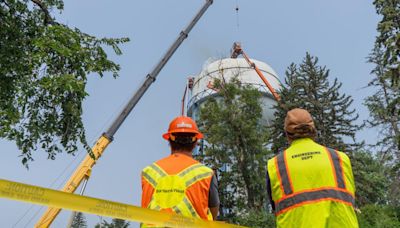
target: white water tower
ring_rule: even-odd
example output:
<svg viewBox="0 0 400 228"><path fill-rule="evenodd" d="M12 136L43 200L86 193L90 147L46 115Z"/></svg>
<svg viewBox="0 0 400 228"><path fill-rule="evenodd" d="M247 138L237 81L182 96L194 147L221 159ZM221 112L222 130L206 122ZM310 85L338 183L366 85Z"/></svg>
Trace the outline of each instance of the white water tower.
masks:
<svg viewBox="0 0 400 228"><path fill-rule="evenodd" d="M193 78L190 86L190 93L187 111L187 115L191 117L196 121L199 117L199 112L202 105L209 97L218 97L218 93L212 88L213 80L218 79L228 82L234 77L237 76L242 83L250 85L259 90L262 94L261 103L263 111L262 123L268 125L269 125L274 118L274 111L273 106L277 103L270 91L256 72L244 58L225 58L212 62L204 67L204 68L198 75ZM267 63L252 59L250 60L258 67L265 77L275 90L280 90L280 83L276 73Z"/></svg>
<svg viewBox="0 0 400 228"><path fill-rule="evenodd" d="M268 64L254 59L236 58L227 58L214 61L206 65L200 73L193 78L189 79L188 88L189 86L189 99L187 107L187 115L198 121L200 109L206 100L214 96L217 99L222 99L216 90L214 90L212 86L215 79L228 82L235 77L243 84L249 85L257 89L261 92L262 118L261 124L270 125L274 117L274 113L275 111L273 107L277 102L271 92L252 66L251 66L247 60L255 64L272 87L277 91L281 88L277 75L273 69ZM203 153L204 147L207 143L206 140L201 140L199 146L195 149L194 154L198 155ZM230 166L227 164L223 164L221 168L215 171L218 179L219 172L225 172L230 171ZM223 214L230 213L229 209L221 205L220 212ZM224 190L229 191L229 188Z"/></svg>

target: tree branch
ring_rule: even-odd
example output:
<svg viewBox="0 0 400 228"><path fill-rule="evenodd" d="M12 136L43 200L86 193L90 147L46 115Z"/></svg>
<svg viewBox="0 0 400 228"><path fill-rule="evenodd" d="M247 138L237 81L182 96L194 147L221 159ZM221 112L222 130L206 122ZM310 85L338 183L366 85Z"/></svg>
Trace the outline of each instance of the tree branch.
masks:
<svg viewBox="0 0 400 228"><path fill-rule="evenodd" d="M45 15L44 23L45 25L50 24L54 24L54 22L47 8L44 3L40 0L31 0L32 2L38 6L39 6L39 7Z"/></svg>

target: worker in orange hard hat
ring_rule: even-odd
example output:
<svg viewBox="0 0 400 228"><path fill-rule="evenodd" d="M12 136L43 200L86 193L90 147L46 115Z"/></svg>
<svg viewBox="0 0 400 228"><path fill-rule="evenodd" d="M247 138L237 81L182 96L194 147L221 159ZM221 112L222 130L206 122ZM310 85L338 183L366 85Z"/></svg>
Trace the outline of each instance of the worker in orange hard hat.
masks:
<svg viewBox="0 0 400 228"><path fill-rule="evenodd" d="M190 217L194 217L209 220L217 219L219 207L218 186L214 171L192 158L192 152L196 145L198 140L203 138L203 134L199 131L195 122L189 117L181 116L176 118L171 122L167 133L163 134L163 138L169 141L172 154L158 161L157 161L143 169L142 174L142 207L160 211L175 213ZM143 224L141 226L151 226Z"/></svg>
<svg viewBox="0 0 400 228"><path fill-rule="evenodd" d="M314 227L318 228L333 227L358 227L358 222L354 211L355 201L355 191L354 180L350 161L348 156L344 153L321 145L314 142L317 132L314 122L308 110L296 108L289 111L285 119L284 128L287 139L291 146L268 161L267 188L273 210L275 211L277 227L294 227L299 228Z"/></svg>

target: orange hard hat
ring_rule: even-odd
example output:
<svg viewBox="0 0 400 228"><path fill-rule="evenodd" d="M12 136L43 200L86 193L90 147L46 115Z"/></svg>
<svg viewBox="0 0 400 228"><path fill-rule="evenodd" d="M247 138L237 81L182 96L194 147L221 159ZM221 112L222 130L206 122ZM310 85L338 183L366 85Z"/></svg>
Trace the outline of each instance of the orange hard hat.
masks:
<svg viewBox="0 0 400 228"><path fill-rule="evenodd" d="M171 122L169 126L168 132L163 134L163 138L169 141L171 134L176 133L193 133L197 139L201 139L203 138L203 134L199 131L197 126L195 122L192 118L184 116L180 116L171 121Z"/></svg>

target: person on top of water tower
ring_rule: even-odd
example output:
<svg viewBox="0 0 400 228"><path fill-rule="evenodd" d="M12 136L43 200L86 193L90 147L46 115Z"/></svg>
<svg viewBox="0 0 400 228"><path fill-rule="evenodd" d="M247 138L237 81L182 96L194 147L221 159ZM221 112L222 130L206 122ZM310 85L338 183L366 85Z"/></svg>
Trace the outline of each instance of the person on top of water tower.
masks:
<svg viewBox="0 0 400 228"><path fill-rule="evenodd" d="M289 111L285 119L284 128L290 147L277 155L268 161L267 169L267 188L273 210L276 216L277 227L289 227L304 228L314 227L318 228L333 227L359 227L354 209L355 205L355 188L353 175L350 161L348 157L345 153L317 144L314 140L317 134L314 122L310 114L307 110L297 108Z"/></svg>
<svg viewBox="0 0 400 228"><path fill-rule="evenodd" d="M209 168L192 158L192 151L196 146L198 140L203 138L203 134L199 131L195 121L188 117L184 116L180 116L171 121L167 134L163 134L163 138L169 141L171 151L170 155L144 168L142 172L142 197L141 206L150 209L180 214L189 217L201 218L207 220L212 220L217 218L220 203L218 193L218 187L216 178L212 169ZM147 226L142 223L142 227Z"/></svg>

